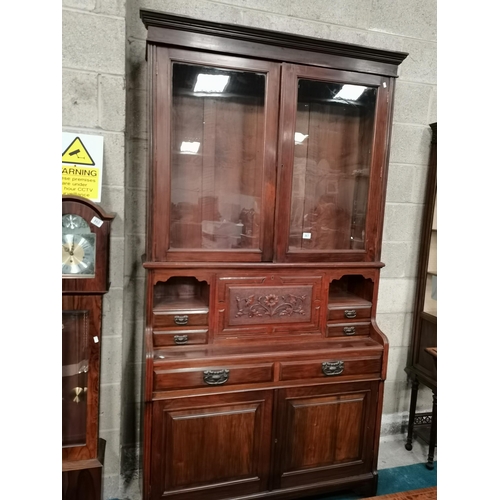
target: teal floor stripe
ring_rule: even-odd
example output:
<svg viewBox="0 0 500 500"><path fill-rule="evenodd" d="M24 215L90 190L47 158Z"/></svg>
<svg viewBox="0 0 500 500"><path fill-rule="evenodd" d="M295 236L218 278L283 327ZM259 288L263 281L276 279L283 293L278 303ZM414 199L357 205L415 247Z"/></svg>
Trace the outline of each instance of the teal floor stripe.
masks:
<svg viewBox="0 0 500 500"><path fill-rule="evenodd" d="M428 470L424 463L381 470L379 473L379 479L377 495L380 495L429 487L437 485L437 462L434 462L434 470Z"/></svg>
<svg viewBox="0 0 500 500"><path fill-rule="evenodd" d="M379 479L377 492L377 496L423 488L437 486L437 461L434 461L434 470L428 470L424 463L379 470ZM345 492L345 493L332 494L310 497L303 500L360 500L365 498L354 493Z"/></svg>

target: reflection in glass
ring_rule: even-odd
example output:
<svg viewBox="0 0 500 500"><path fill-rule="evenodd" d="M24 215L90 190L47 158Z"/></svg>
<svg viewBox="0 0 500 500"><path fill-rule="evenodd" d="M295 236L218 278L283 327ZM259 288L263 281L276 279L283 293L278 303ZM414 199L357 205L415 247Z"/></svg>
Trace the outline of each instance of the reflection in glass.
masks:
<svg viewBox="0 0 500 500"><path fill-rule="evenodd" d="M88 311L62 311L62 446L82 446L86 444L86 431L87 397L89 358L88 329Z"/></svg>
<svg viewBox="0 0 500 500"><path fill-rule="evenodd" d="M260 225L264 140L265 75L250 72L221 70L216 68L187 64L173 63L171 159L171 198L170 249L239 249L260 248Z"/></svg>
<svg viewBox="0 0 500 500"><path fill-rule="evenodd" d="M339 249L365 249L365 229L376 96L376 88L300 79L298 83L298 94L295 141L289 245L290 250L308 250L327 251Z"/></svg>

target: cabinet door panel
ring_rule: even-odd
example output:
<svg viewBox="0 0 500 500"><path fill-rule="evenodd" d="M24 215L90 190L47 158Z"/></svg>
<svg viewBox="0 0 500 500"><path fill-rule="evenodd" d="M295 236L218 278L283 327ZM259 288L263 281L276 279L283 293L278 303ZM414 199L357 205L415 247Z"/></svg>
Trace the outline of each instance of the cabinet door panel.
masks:
<svg viewBox="0 0 500 500"><path fill-rule="evenodd" d="M252 339L278 337L309 334L320 334L322 277L318 275L303 274L296 272L292 275L281 273L242 276L232 275L219 275L217 282L218 312L217 330L215 334L217 339L245 338Z"/></svg>
<svg viewBox="0 0 500 500"><path fill-rule="evenodd" d="M154 403L153 418L155 422L153 429L153 442L157 446L153 449L152 498L170 498L192 500L199 498L217 500L223 497L239 494L252 494L267 488L270 446L271 412L272 391L260 391L250 393L195 397Z"/></svg>
<svg viewBox="0 0 500 500"><path fill-rule="evenodd" d="M388 120L388 82L382 77L363 75L341 71L284 64L283 69L281 152L281 172L279 213L289 224L283 224L277 236L277 249L279 260L296 261L340 260L355 261L374 260L375 244L379 237L377 222L379 195L384 179L386 133L382 125Z"/></svg>
<svg viewBox="0 0 500 500"><path fill-rule="evenodd" d="M372 421L375 415L377 382L361 382L348 384L335 384L319 387L292 388L279 391L279 427L278 440L280 452L278 487L291 487L309 483L326 481L351 474L359 474L370 470L373 447L373 426Z"/></svg>
<svg viewBox="0 0 500 500"><path fill-rule="evenodd" d="M155 83L156 107L153 117L154 136L157 144L157 173L154 196L157 209L152 215L156 244L153 248L153 260L220 260L222 251L224 260L245 261L272 260L274 199L276 177L276 140L278 113L275 107L279 92L279 64L233 57L162 48L158 47L156 53L158 71L154 78Z"/></svg>

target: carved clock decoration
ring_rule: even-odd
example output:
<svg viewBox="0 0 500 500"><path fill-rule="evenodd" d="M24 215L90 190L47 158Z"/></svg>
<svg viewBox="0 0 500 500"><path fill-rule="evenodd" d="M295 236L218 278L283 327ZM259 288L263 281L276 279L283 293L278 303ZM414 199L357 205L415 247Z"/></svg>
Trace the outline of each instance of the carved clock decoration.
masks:
<svg viewBox="0 0 500 500"><path fill-rule="evenodd" d="M105 442L98 437L98 411L102 297L108 291L110 225L114 216L103 211L101 207L89 200L74 196L62 196L62 474L63 500L77 500L81 498L88 500L101 500L102 481L101 481Z"/></svg>

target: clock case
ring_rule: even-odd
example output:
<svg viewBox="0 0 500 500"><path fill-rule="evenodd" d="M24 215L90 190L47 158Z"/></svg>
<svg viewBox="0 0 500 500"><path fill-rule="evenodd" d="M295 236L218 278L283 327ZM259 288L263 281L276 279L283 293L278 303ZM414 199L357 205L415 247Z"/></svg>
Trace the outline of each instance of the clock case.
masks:
<svg viewBox="0 0 500 500"><path fill-rule="evenodd" d="M100 351L102 312L102 298L109 288L109 270L110 226L115 214L109 214L90 200L75 196L62 196L62 216L69 214L79 215L87 222L92 232L96 234L95 276L91 278L62 278L62 322L69 336L63 337L62 348L62 375L65 375L69 367L64 365L87 364L85 379L86 390L79 404L85 405L77 411L69 411L63 407L63 417L62 478L63 500L76 500L82 498L89 500L100 500L102 496L102 468L104 459L105 441L98 438ZM63 391L72 385L68 377L62 376ZM94 216L103 222L100 227L91 222Z"/></svg>
<svg viewBox="0 0 500 500"><path fill-rule="evenodd" d="M107 292L109 287L108 278L108 266L109 242L110 228L114 215L106 213L101 208L91 201L77 196L62 196L62 215L73 214L81 216L88 223L92 233L96 234L95 263L95 277L91 278L76 277L76 278L63 277L62 284L62 293L81 294L95 293L96 294L103 294ZM91 222L95 216L104 223L99 227Z"/></svg>

